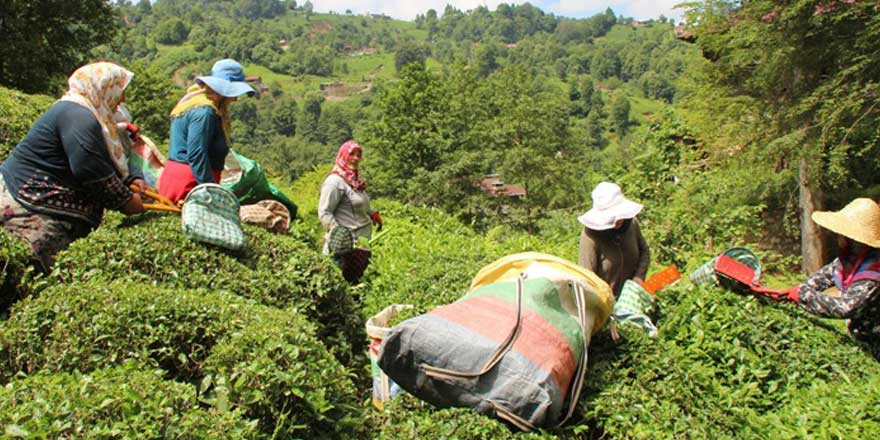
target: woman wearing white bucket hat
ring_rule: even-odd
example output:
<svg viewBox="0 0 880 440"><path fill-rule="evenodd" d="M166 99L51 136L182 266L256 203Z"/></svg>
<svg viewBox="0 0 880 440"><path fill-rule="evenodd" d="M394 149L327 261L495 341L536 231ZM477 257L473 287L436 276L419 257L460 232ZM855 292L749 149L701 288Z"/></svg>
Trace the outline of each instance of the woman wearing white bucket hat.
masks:
<svg viewBox="0 0 880 440"><path fill-rule="evenodd" d="M849 331L854 338L866 344L872 355L880 360L880 296L878 292L880 285L880 206L871 199L857 198L837 212L813 212L812 219L815 223L837 234L838 257L811 276L802 284L781 294L764 294L774 300L796 302L802 309L819 316L829 318L846 318ZM836 287L840 294L828 295L824 290Z"/></svg>
<svg viewBox="0 0 880 440"><path fill-rule="evenodd" d="M650 252L635 216L643 209L642 205L626 198L617 184L601 181L592 192L592 208L577 219L585 226L580 237L579 254L579 265L594 272L609 284L616 297L618 296L625 281L631 279L639 283L643 282L650 260Z"/></svg>

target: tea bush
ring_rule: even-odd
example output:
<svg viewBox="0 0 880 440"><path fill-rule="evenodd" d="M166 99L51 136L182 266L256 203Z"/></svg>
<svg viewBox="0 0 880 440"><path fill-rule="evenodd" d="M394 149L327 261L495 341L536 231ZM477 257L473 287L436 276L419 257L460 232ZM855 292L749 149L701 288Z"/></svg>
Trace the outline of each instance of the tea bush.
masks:
<svg viewBox="0 0 880 440"><path fill-rule="evenodd" d="M374 433L372 438L392 440L441 438L458 439L491 439L495 440L512 439L548 439L554 437L548 433L521 433L508 427L498 420L478 414L469 408L452 408L438 409L407 394L404 394L390 402L382 412L374 412L370 423Z"/></svg>
<svg viewBox="0 0 880 440"><path fill-rule="evenodd" d="M4 161L15 146L25 137L31 126L45 110L49 108L54 101L52 97L41 95L30 95L11 89L0 87L0 162Z"/></svg>
<svg viewBox="0 0 880 440"><path fill-rule="evenodd" d="M776 431L793 438L815 429L815 438L839 435L845 438L874 438L878 433L874 390L880 373L878 363L847 336L841 321L816 319L790 305L781 305L732 293L717 287L694 287L686 280L657 294L661 309L655 318L661 334L653 340L634 327L622 326L623 342L612 342L606 329L592 340L587 386L575 419L565 426L539 434L557 438L775 438ZM380 201L388 214L383 216L391 231L374 246L372 271L361 288L365 312L372 313L391 303L411 303L422 313L460 298L479 268L503 255L528 250L552 253L576 260L578 223L562 213L545 221L543 227L555 232L549 236L532 237L501 227L490 230L482 237L441 212ZM377 438L517 438L502 424L480 416L467 409L435 409L408 396L394 401L386 411L368 414ZM682 254L693 266L710 257L715 249L697 248ZM846 417L855 417L855 423L845 424Z"/></svg>
<svg viewBox="0 0 880 440"><path fill-rule="evenodd" d="M133 361L120 366L88 372L56 373L45 371L12 382L0 389L0 428L5 434L4 438L56 438L79 439L139 438L150 439L197 439L256 438L255 422L244 419L240 409L225 411L199 408L195 390L191 385L163 379L163 371L149 369Z"/></svg>
<svg viewBox="0 0 880 440"><path fill-rule="evenodd" d="M836 413L855 415L857 419L873 418L874 425L853 424L836 426L844 438L873 438L879 434L876 415L860 416L867 404L876 406L867 383L876 388L880 365L845 334L840 322L819 320L788 305L778 305L712 287L687 290L684 286L661 292L662 315L658 321L659 337L654 341L632 327L625 327L626 341L620 344L612 343L604 333L591 345L591 366L583 405L586 424L599 427L611 437L742 438L751 437L776 438L777 427L772 417L756 417L769 414L794 416L786 422L789 432L795 431L800 417L819 416L828 411L827 402L833 400ZM813 398L809 390L816 387L826 390L828 398L824 403ZM863 435L867 428L873 435Z"/></svg>
<svg viewBox="0 0 880 440"><path fill-rule="evenodd" d="M0 264L3 270L0 276L0 313L4 313L12 303L26 296L29 292L28 283L31 274L34 274L34 269L30 262L32 253L28 246L16 237L10 235L0 228Z"/></svg>
<svg viewBox="0 0 880 440"><path fill-rule="evenodd" d="M289 236L274 234L245 224L244 228L249 244L243 252L233 252L187 240L181 231L178 217L148 214L138 218L124 218L113 214L100 228L59 255L54 275L60 282L128 280L136 283L186 289L204 288L209 290L230 292L275 307L292 307L308 316L318 327L317 335L343 363L350 365L353 359L364 357L360 349L363 327L347 285L337 268L311 246Z"/></svg>
<svg viewBox="0 0 880 440"><path fill-rule="evenodd" d="M89 371L133 359L163 369L168 378L199 385L202 401L220 409L241 408L246 417L259 418L264 434L278 433L285 437L326 438L327 433L350 430L358 401L347 369L340 365L313 335L315 327L296 312L266 307L225 292L157 288L142 284L93 282L53 287L14 306L10 318L0 330L0 360L3 374L30 373L36 371Z"/></svg>

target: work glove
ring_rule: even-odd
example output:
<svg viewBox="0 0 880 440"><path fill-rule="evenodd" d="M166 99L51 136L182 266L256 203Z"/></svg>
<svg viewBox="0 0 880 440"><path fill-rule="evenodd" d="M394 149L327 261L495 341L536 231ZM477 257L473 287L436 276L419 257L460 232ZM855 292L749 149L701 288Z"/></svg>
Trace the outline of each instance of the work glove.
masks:
<svg viewBox="0 0 880 440"><path fill-rule="evenodd" d="M799 290L800 286L796 285L787 289L779 291L767 290L755 290L754 293L771 299L780 302L790 302L797 303L799 300Z"/></svg>
<svg viewBox="0 0 880 440"><path fill-rule="evenodd" d="M383 221L379 212L380 211L376 211L371 214L371 218L373 225L376 225L378 231L381 231L383 226Z"/></svg>
<svg viewBox="0 0 880 440"><path fill-rule="evenodd" d="M126 125L126 129L130 138L132 142L136 143L141 141L139 132L139 128L134 124L129 121Z"/></svg>

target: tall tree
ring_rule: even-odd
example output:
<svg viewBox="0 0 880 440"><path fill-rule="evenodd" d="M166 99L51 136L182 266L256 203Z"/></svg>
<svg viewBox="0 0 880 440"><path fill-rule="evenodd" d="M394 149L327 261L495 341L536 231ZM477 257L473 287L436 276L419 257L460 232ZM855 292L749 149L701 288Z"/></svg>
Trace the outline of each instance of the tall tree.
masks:
<svg viewBox="0 0 880 440"><path fill-rule="evenodd" d="M765 122L759 127L752 127L751 139L745 140L750 147L767 146L762 160L777 161L782 167L792 158L797 165L802 243L803 269L810 273L822 264L825 254L819 232L810 219L812 213L827 206L836 207L848 202L844 198L880 182L876 173L877 157L880 151L875 138L880 122L880 50L876 42L880 40L880 11L876 2L795 0L786 2L764 0L745 2L713 0L691 4L687 17L705 57L713 62L708 86L722 89L730 96L754 99L760 107L761 119L751 119L753 125Z"/></svg>
<svg viewBox="0 0 880 440"><path fill-rule="evenodd" d="M0 3L0 33L3 37L3 42L0 46L0 84L16 88L28 92L54 92L53 87L63 83L63 79L79 66L87 61L89 51L92 47L110 41L117 31L114 13L110 0L7 0Z"/></svg>

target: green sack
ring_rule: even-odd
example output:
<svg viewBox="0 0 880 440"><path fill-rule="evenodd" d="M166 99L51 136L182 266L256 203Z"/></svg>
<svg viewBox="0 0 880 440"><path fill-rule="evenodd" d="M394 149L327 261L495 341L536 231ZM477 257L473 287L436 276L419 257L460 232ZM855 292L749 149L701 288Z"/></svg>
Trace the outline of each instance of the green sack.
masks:
<svg viewBox="0 0 880 440"><path fill-rule="evenodd" d="M190 239L234 250L238 250L244 247L246 243L240 224L238 201L230 191L217 184L208 183L198 185L190 191L185 200L182 210L182 225L184 233Z"/></svg>
<svg viewBox="0 0 880 440"><path fill-rule="evenodd" d="M241 204L253 204L263 200L270 199L275 200L283 204L289 211L292 219L296 218L297 212L297 205L292 201L276 186L269 182L263 167L256 161L242 155L234 150L230 150L225 163L220 182L223 186L233 192Z"/></svg>

